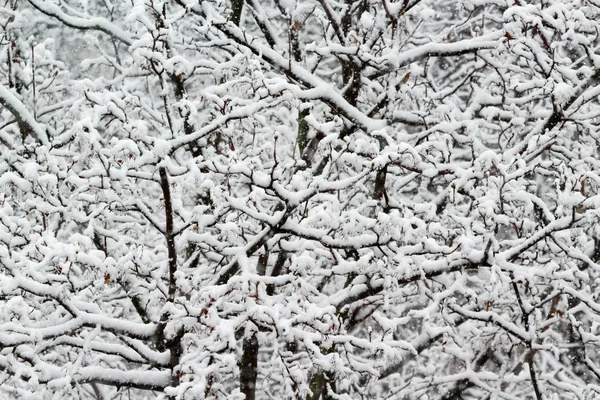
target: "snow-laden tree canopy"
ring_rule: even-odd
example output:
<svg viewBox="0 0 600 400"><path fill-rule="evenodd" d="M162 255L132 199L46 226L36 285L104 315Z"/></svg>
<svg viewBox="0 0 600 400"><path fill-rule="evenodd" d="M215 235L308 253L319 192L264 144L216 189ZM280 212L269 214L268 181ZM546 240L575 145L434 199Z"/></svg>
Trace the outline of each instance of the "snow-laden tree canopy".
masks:
<svg viewBox="0 0 600 400"><path fill-rule="evenodd" d="M9 0L0 11L0 397L19 399L436 399L592 399L600 397L600 195L599 129L600 119L600 3L590 0L86 0Z"/></svg>

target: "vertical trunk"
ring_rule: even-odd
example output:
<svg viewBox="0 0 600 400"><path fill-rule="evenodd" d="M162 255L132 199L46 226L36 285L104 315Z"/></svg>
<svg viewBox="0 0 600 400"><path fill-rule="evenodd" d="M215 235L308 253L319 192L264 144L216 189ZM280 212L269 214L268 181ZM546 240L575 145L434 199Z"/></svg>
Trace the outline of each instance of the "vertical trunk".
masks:
<svg viewBox="0 0 600 400"><path fill-rule="evenodd" d="M245 338L243 342L243 353L240 362L240 390L245 396L245 400L255 400L256 396L256 383L258 372L257 368L259 345L256 334L254 334L248 338Z"/></svg>
<svg viewBox="0 0 600 400"><path fill-rule="evenodd" d="M168 258L168 302L174 302L176 294L176 286L175 275L177 271L177 258L174 234L174 229L173 212L169 182L167 172L164 167L160 167L159 171L165 207L166 226L164 234L167 242ZM170 315L166 313L161 316L160 327L158 331L158 336L161 346L165 349L169 350L170 356L169 364L171 369L171 386L176 388L179 384L179 372L176 370L179 364L181 353L181 343L184 333L183 327L178 331L174 338L170 339L165 338L164 331Z"/></svg>
<svg viewBox="0 0 600 400"><path fill-rule="evenodd" d="M309 386L312 393L306 397L306 400L332 400L333 398L328 392L328 383L335 394L335 388L334 375L332 372L324 371L319 371L312 376L310 380Z"/></svg>
<svg viewBox="0 0 600 400"><path fill-rule="evenodd" d="M240 373L240 390L245 396L245 400L255 400L256 396L256 384L258 373L258 362L259 344L255 332L250 336L244 338L242 346L242 355L239 363ZM259 256L257 270L258 275L265 275L269 256L269 251L267 245L264 243L264 254Z"/></svg>
<svg viewBox="0 0 600 400"><path fill-rule="evenodd" d="M306 400L319 400L322 394L326 393L326 383L324 374L322 372L318 372L312 376L309 385L311 394L307 396Z"/></svg>
<svg viewBox="0 0 600 400"><path fill-rule="evenodd" d="M374 199L380 201L383 199L387 200L387 195L385 190L385 186L387 170L387 166L385 166L379 170L376 175L373 196Z"/></svg>
<svg viewBox="0 0 600 400"><path fill-rule="evenodd" d="M298 147L300 151L300 154L304 157L305 150L308 142L308 138L309 126L305 119L309 114L308 109L304 109L298 112L298 132L297 139Z"/></svg>
<svg viewBox="0 0 600 400"><path fill-rule="evenodd" d="M231 15L230 19L236 26L240 26L241 17L244 1L245 0L232 0L231 7Z"/></svg>
<svg viewBox="0 0 600 400"><path fill-rule="evenodd" d="M165 168L161 167L159 170L161 181L161 188L162 188L165 205L166 225L166 229L164 233L167 243L169 262L168 280L169 282L169 300L171 301L174 299L176 290L175 278L175 274L177 270L177 261L175 241L173 235L173 213L168 176Z"/></svg>
<svg viewBox="0 0 600 400"><path fill-rule="evenodd" d="M312 376L309 383L311 394L306 397L306 400L332 400L334 397L330 395L330 390L335 393L336 389L335 380L335 373L332 371L317 370ZM333 348L320 349L323 355L331 354L334 350Z"/></svg>

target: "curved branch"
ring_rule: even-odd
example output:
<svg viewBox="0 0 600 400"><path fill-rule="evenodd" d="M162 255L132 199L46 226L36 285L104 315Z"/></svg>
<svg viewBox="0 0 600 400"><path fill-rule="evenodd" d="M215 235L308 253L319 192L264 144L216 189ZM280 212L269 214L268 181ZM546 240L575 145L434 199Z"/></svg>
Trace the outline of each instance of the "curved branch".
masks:
<svg viewBox="0 0 600 400"><path fill-rule="evenodd" d="M38 141L47 146L49 145L48 137L43 129L42 129L29 112L24 104L7 88L0 84L0 104L7 108L8 110L15 118L20 127L27 132L33 134Z"/></svg>
<svg viewBox="0 0 600 400"><path fill-rule="evenodd" d="M32 0L28 0L31 5L39 11L48 16L56 19L68 27L80 30L95 30L103 32L120 41L128 46L130 46L134 40L130 35L106 19L98 17L88 19L71 16L65 13L56 5L44 1Z"/></svg>

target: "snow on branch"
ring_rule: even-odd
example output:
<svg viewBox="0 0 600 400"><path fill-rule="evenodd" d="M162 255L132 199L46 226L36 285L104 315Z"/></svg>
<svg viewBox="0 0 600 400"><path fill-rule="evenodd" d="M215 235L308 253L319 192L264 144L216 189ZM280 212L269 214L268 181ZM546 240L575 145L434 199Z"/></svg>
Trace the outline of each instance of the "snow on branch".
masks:
<svg viewBox="0 0 600 400"><path fill-rule="evenodd" d="M301 97L308 99L320 99L342 114L349 120L356 124L369 133L384 128L386 125L385 121L374 119L369 117L346 100L333 86L304 68L299 64L284 57L276 51L266 46L255 40L246 32L231 23L219 23L215 25L228 36L240 44L247 47L253 52L282 72L288 75L299 83L307 90Z"/></svg>
<svg viewBox="0 0 600 400"><path fill-rule="evenodd" d="M46 133L36 121L27 109L25 105L8 89L4 86L0 84L0 104L7 108L15 118L18 124L25 127L27 131L32 133L36 140L37 140L44 145L48 146L49 142Z"/></svg>
<svg viewBox="0 0 600 400"><path fill-rule="evenodd" d="M58 6L45 1L35 0L28 0L31 5L38 10L48 16L55 18L68 27L80 30L95 30L103 32L129 46L133 43L133 37L128 33L113 23L103 18L98 17L92 18L81 18L68 15Z"/></svg>

